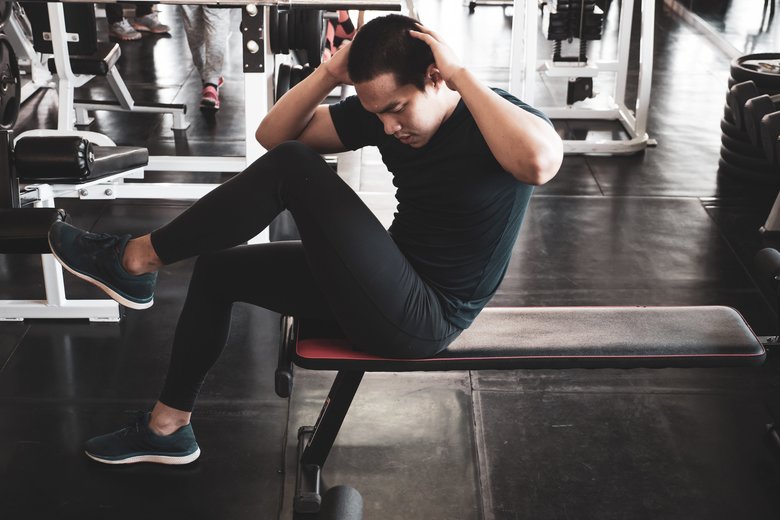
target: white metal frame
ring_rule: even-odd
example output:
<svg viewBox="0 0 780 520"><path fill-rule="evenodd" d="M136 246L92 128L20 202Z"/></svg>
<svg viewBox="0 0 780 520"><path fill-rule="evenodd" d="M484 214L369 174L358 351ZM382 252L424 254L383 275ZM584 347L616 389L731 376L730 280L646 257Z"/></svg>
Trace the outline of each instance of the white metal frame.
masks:
<svg viewBox="0 0 780 520"><path fill-rule="evenodd" d="M553 77L594 77L602 72L616 73L616 78L612 106L604 108L584 108L568 106L537 107L552 119L587 120L608 120L620 122L629 136L629 140L611 140L607 139L590 141L564 140L564 152L570 154L599 153L617 155L635 153L654 143L646 133L653 60L654 0L641 0L641 18L638 89L636 105L633 109L626 106L625 99L634 0L622 0L618 37L618 55L616 60L588 62L579 66L537 60L537 40L539 20L537 0L515 0L512 34L512 52L510 70L510 92L532 105L534 100L534 86L538 73Z"/></svg>
<svg viewBox="0 0 780 520"><path fill-rule="evenodd" d="M107 77L111 89L118 100L118 104L96 103L76 103L74 97L74 90L94 77L90 75L78 75L74 74L70 65L64 18L64 6L60 3L47 3L49 17L53 51L57 72L57 82L59 99L58 122L58 130L72 130L76 124L85 125L91 122L86 110L103 110L163 113L171 113L174 121L173 128L183 130L189 126L184 115L184 109L179 109L172 107L145 106L136 104L115 67L111 68Z"/></svg>
<svg viewBox="0 0 780 520"><path fill-rule="evenodd" d="M245 136L246 147L244 157L160 156L150 156L149 163L146 169L152 171L184 171L189 172L206 171L239 172L265 152L254 137L254 130L267 112L272 103L268 93L273 91L272 84L273 78L261 72L248 72L244 74L246 131ZM73 89L87 81L72 73L68 57L62 3L48 3L48 7L55 61L60 78L59 93L60 95L58 129L71 130L76 122L73 94ZM156 198L176 198L176 185L161 186ZM273 63L268 41L266 36L266 63ZM268 9L262 11L267 22ZM205 170L207 164L209 169Z"/></svg>
<svg viewBox="0 0 780 520"><path fill-rule="evenodd" d="M13 11L3 27L3 31L10 42L16 54L18 61L25 61L30 63L31 76L29 81L25 81L22 85L20 103L22 103L40 88L53 88L54 84L52 75L45 63L47 59L35 51L22 26L23 21L19 20L20 14L17 10L18 6L14 5Z"/></svg>
<svg viewBox="0 0 780 520"><path fill-rule="evenodd" d="M46 298L42 300L0 300L0 321L22 321L26 319L88 319L94 322L118 322L121 317L119 305L112 300L107 299L93 300L70 300L66 297L62 267L51 254L41 254L41 260ZM26 187L25 193L26 197L33 196L36 200L33 206L41 208L53 208L55 195L50 185L44 184ZM74 185L71 189L79 189L79 185Z"/></svg>
<svg viewBox="0 0 780 520"><path fill-rule="evenodd" d="M0 300L0 321L22 321L26 319L88 319L94 322L118 322L121 317L119 305L111 299L87 300L70 300L66 297L62 267L51 254L41 254L41 260L46 298L42 300ZM144 171L140 168L96 180L78 184L33 184L21 186L22 200L32 202L35 208L55 208L54 199L83 191L104 182L114 182L120 177ZM31 136L42 137L48 136L79 135L100 146L115 146L114 142L105 135L87 131L74 131L66 132L50 129L40 129L24 132L15 137L15 142L22 138Z"/></svg>

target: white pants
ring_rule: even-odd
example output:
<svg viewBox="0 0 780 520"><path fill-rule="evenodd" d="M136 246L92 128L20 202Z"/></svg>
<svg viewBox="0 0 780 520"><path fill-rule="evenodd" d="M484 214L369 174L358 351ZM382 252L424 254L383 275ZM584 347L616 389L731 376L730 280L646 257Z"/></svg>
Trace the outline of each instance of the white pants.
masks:
<svg viewBox="0 0 780 520"><path fill-rule="evenodd" d="M193 62L200 74L202 82L217 85L221 76L228 39L230 33L231 9L223 8L213 8L201 5L180 5L185 32L192 56Z"/></svg>

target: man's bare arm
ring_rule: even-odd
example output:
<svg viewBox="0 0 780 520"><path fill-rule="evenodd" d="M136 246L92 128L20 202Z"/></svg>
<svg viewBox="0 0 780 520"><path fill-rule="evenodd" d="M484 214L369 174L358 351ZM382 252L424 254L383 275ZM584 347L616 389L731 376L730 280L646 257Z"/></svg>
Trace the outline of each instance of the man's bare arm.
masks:
<svg viewBox="0 0 780 520"><path fill-rule="evenodd" d="M332 153L344 151L345 147L339 138L330 115L328 106L320 104L334 88L349 81L346 71L346 64L348 53L348 45L341 49L327 62L319 67L310 75L279 99L261 122L255 133L256 139L267 149L271 149L284 141L297 140L309 146L320 153Z"/></svg>
<svg viewBox="0 0 780 520"><path fill-rule="evenodd" d="M431 47L435 61L434 75L438 74L449 88L458 92L474 118L491 151L501 166L520 181L536 185L543 184L554 177L561 165L563 156L562 140L546 121L503 98L476 79L471 72L462 66L452 51L435 31L419 26L420 30L409 32L412 36L424 41Z"/></svg>

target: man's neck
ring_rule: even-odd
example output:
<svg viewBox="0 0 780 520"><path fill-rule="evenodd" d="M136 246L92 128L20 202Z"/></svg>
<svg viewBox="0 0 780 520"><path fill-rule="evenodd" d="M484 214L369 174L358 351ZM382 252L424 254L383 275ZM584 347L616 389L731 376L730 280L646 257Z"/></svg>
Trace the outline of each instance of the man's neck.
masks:
<svg viewBox="0 0 780 520"><path fill-rule="evenodd" d="M452 90L445 86L442 95L445 96L444 102L446 109L444 116L441 122L443 123L449 119L452 115L461 99L460 94L456 91Z"/></svg>

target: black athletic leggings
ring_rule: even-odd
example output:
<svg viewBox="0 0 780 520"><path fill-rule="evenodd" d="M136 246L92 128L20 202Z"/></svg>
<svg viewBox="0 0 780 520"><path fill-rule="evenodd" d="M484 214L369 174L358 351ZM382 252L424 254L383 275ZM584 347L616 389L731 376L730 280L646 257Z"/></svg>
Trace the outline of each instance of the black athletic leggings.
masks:
<svg viewBox="0 0 780 520"><path fill-rule="evenodd" d="M169 371L160 401L179 410L191 411L204 378L221 353L228 337L232 303L246 302L283 314L334 322L358 349L388 357L427 357L441 350L461 332L444 318L441 302L433 290L420 278L379 221L358 197L315 152L298 142L286 142L265 154L242 172L202 198L173 221L152 233L152 245L165 264L198 255L186 300L176 328ZM292 212L302 240L240 246L260 232L285 208Z"/></svg>

